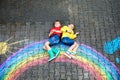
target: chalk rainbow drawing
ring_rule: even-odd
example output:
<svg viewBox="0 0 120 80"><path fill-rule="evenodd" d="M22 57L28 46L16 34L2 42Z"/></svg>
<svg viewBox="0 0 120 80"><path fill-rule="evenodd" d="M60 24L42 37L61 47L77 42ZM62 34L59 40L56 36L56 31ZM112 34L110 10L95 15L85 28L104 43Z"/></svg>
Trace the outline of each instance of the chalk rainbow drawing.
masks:
<svg viewBox="0 0 120 80"><path fill-rule="evenodd" d="M112 63L105 57L100 53L98 52L94 49L90 47L85 45L86 44L80 44L79 49L78 47L78 52L76 56L76 60L74 59L70 59L66 58L63 54L64 51L67 50L68 46L61 44L59 44L52 47L62 50L59 56L54 60L51 62L61 62L72 63L77 65L81 67L86 70L96 78L96 80L120 80L120 70ZM47 53L42 48L45 41L44 39L44 41L36 42L26 46L18 51L12 55L4 62L2 64L0 67L0 80L15 80L24 72L32 66L40 65L46 64L49 57Z"/></svg>

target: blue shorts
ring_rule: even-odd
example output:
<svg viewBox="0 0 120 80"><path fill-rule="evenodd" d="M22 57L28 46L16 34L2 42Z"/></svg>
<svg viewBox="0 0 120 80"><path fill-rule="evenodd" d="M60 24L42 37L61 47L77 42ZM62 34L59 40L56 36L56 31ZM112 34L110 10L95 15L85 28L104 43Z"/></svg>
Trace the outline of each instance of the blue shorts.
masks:
<svg viewBox="0 0 120 80"><path fill-rule="evenodd" d="M49 38L50 45L58 44L60 41L60 36L56 35L53 36Z"/></svg>
<svg viewBox="0 0 120 80"><path fill-rule="evenodd" d="M62 38L62 43L63 43L70 46L74 44L75 41L74 40L67 37L63 37L65 38Z"/></svg>

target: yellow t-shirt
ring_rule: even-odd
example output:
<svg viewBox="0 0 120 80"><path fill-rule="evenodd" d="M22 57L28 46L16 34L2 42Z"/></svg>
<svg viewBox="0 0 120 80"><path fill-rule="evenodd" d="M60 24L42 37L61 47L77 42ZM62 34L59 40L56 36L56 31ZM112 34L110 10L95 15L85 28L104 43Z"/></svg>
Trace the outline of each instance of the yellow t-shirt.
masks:
<svg viewBox="0 0 120 80"><path fill-rule="evenodd" d="M61 29L62 34L62 38L65 37L67 37L71 39L75 39L77 36L77 35L73 33L75 32L71 29L69 29L71 28L67 26L63 26ZM71 31L71 33L70 33L66 31Z"/></svg>

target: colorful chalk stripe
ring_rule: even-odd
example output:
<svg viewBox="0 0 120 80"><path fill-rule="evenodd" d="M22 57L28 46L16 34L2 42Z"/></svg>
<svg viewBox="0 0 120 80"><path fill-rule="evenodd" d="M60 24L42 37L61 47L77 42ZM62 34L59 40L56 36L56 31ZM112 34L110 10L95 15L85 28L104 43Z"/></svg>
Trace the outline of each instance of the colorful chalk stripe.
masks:
<svg viewBox="0 0 120 80"><path fill-rule="evenodd" d="M120 70L112 63L105 57L100 53L98 52L94 49L90 47L85 45L86 44L80 44L79 48L78 49L76 56L75 54L76 59L70 59L66 58L63 54L68 48L70 46L62 45L64 44L59 44L52 47L61 50L60 55L54 60L51 62L61 62L72 63L77 65L81 67L87 71L91 74L97 79L95 80L120 80ZM32 67L33 66L46 64L49 57L46 51L42 49L42 48L44 44L45 40L44 41L38 42L33 43L21 49L12 55L4 62L3 63L0 67L0 80L15 80L24 72L28 69Z"/></svg>

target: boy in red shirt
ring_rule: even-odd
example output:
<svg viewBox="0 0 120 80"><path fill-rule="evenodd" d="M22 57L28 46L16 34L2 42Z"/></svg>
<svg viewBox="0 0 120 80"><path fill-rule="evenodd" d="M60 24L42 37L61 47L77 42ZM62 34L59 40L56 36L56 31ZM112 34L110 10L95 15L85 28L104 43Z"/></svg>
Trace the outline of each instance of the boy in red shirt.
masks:
<svg viewBox="0 0 120 80"><path fill-rule="evenodd" d="M52 48L49 46L56 44L58 44L60 42L61 36L61 24L59 20L56 20L54 23L54 27L50 29L49 38L50 39L46 42L45 43L44 47L43 48L48 51L48 53L50 57L48 61L50 61L57 57L60 51Z"/></svg>

